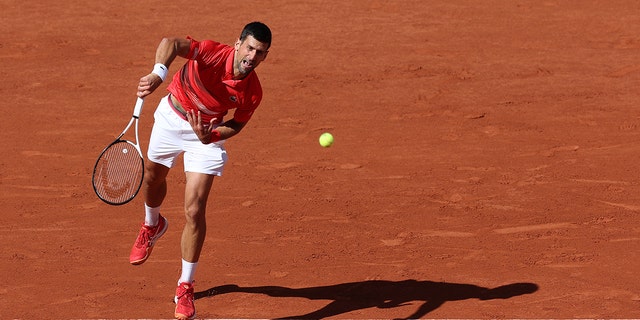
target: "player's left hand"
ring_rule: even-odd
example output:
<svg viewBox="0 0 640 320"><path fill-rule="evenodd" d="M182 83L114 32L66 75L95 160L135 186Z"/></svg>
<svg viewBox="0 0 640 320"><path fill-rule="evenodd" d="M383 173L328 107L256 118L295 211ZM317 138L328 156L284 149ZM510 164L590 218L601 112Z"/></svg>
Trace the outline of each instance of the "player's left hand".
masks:
<svg viewBox="0 0 640 320"><path fill-rule="evenodd" d="M215 129L214 124L217 118L212 119L207 123L202 122L201 111L195 111L191 110L186 113L187 119L193 130L203 144L207 144L211 143L211 139L212 133Z"/></svg>

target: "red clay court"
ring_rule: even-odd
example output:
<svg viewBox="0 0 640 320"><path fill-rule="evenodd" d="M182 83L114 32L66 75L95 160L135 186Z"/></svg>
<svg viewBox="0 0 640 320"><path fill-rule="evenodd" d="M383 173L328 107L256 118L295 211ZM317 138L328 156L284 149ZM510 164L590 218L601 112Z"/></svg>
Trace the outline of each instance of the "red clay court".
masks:
<svg viewBox="0 0 640 320"><path fill-rule="evenodd" d="M257 69L266 95L262 104L243 132L226 144L230 160L223 177L215 180L208 211L208 235L196 277L198 318L534 318L640 318L640 140L640 1L333 1L190 2L116 1L63 1L58 3L7 0L0 2L0 93L2 97L0 179L0 269L4 280L0 290L0 318L47 319L78 318L172 318L172 299L180 267L179 240L183 222L181 162L169 177L169 194L163 210L170 227L144 266L129 265L128 254L142 220L142 198L120 207L105 205L93 193L90 179L96 156L127 123L134 105L137 80L152 69L156 46L163 36L188 36L233 44L244 24L257 19L270 25L275 36L268 59ZM141 119L141 143L145 150L155 107L165 91L166 84L146 102ZM336 137L333 147L320 148L317 137L326 130ZM177 59L169 70L172 75L184 61Z"/></svg>

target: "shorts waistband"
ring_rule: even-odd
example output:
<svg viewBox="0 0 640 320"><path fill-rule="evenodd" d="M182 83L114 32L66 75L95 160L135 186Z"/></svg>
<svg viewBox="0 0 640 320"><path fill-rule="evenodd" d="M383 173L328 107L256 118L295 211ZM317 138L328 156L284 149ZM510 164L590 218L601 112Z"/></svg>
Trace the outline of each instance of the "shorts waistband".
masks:
<svg viewBox="0 0 640 320"><path fill-rule="evenodd" d="M186 113L186 111L182 108L180 104L175 97L171 94L168 95L168 100L169 104L174 111L184 120L187 120Z"/></svg>

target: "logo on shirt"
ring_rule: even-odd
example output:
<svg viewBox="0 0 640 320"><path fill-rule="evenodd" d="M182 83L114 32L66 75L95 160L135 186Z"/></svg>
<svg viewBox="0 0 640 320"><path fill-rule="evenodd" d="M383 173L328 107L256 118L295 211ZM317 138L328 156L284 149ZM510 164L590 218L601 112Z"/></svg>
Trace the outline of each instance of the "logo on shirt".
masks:
<svg viewBox="0 0 640 320"><path fill-rule="evenodd" d="M237 97L235 96L231 96L230 95L229 100L235 103L237 103Z"/></svg>

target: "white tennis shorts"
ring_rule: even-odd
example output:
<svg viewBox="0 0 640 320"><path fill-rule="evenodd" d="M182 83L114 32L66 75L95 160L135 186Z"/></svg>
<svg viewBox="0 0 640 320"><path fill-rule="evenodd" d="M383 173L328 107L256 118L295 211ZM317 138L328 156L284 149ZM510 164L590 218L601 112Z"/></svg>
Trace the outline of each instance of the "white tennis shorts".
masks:
<svg viewBox="0 0 640 320"><path fill-rule="evenodd" d="M225 164L227 160L227 153L223 146L224 140L219 141L215 143L204 144L200 141L188 122L179 116L169 104L169 96L165 96L160 102L154 114L155 121L153 127L150 139L147 155L148 160L161 164L169 168L173 167L178 157L184 153L184 168L185 172L194 172L212 175L221 176Z"/></svg>

